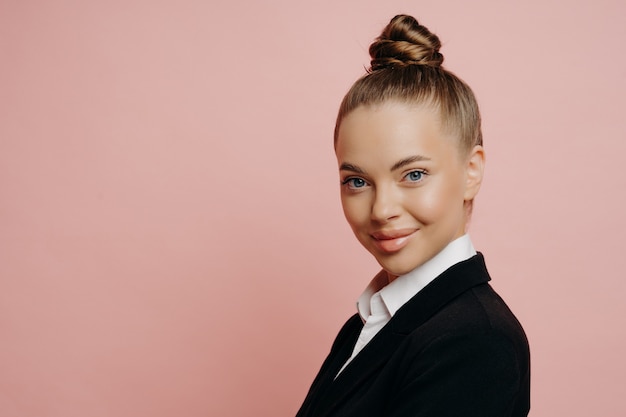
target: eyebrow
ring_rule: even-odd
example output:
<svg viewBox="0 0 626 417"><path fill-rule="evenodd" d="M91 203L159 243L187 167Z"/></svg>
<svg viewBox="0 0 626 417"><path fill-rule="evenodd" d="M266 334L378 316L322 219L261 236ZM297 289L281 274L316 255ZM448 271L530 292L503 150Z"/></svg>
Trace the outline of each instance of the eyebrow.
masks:
<svg viewBox="0 0 626 417"><path fill-rule="evenodd" d="M359 167L349 163L342 163L340 166L340 171L349 171L360 174L365 174L365 171L360 168Z"/></svg>
<svg viewBox="0 0 626 417"><path fill-rule="evenodd" d="M391 167L390 171L394 171L412 163L422 161L429 161L432 159L421 155L415 155L403 159L397 162ZM348 171L360 174L365 174L365 171L361 168L357 166L350 163L342 163L340 166L340 171Z"/></svg>
<svg viewBox="0 0 626 417"><path fill-rule="evenodd" d="M403 159L397 162L391 167L391 171L394 171L414 162L425 161L430 161L431 159L427 157L420 155L415 155Z"/></svg>

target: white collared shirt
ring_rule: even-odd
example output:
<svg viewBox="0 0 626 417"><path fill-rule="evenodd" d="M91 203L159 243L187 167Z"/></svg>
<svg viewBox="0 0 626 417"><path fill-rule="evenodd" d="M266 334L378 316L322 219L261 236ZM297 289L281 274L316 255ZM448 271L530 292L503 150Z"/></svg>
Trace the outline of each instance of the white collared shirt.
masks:
<svg viewBox="0 0 626 417"><path fill-rule="evenodd" d="M470 258L477 254L468 235L466 234L447 244L445 248L432 258L408 273L397 278L389 284L387 273L383 270L374 277L357 301L357 309L364 324L351 356L346 362L339 372L343 371L347 365L373 338L391 319L398 310L402 306L438 276L453 265Z"/></svg>

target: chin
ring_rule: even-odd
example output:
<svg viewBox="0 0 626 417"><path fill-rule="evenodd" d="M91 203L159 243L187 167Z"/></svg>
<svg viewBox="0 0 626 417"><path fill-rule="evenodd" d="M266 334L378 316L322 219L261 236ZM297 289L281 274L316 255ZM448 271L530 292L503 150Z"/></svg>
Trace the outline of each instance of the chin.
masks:
<svg viewBox="0 0 626 417"><path fill-rule="evenodd" d="M378 262L383 269L388 273L390 277L396 277L407 274L419 266L424 263L414 262L398 261L394 262L387 259L377 259Z"/></svg>

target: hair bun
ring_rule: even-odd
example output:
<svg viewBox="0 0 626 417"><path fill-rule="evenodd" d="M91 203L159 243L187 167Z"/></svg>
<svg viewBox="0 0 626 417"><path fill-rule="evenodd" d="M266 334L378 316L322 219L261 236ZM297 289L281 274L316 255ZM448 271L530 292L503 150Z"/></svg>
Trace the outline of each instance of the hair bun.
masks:
<svg viewBox="0 0 626 417"><path fill-rule="evenodd" d="M441 44L439 38L425 27L419 24L417 20L411 16L405 15L396 15L384 29L381 34L370 46L369 51L371 58L371 71L375 71L380 69L413 65L423 65L433 67L440 67L444 59L443 55L439 51Z"/></svg>

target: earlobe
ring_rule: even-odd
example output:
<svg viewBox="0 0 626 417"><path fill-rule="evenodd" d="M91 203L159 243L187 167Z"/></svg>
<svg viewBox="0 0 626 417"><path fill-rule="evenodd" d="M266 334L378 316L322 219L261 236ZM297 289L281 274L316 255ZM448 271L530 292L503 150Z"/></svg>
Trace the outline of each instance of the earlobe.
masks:
<svg viewBox="0 0 626 417"><path fill-rule="evenodd" d="M483 178L485 161L485 155L484 148L477 144L471 151L467 159L466 168L466 176L465 193L464 197L465 201L472 201L478 193Z"/></svg>

